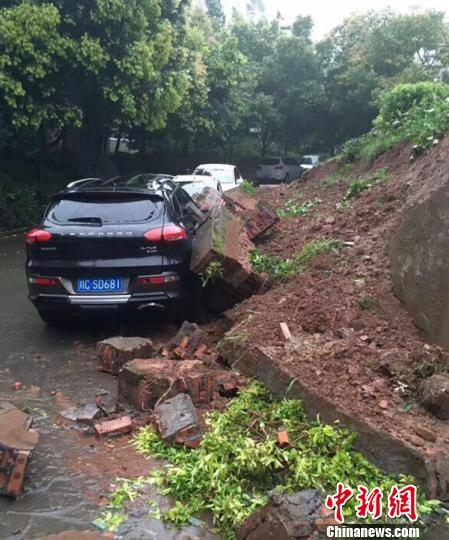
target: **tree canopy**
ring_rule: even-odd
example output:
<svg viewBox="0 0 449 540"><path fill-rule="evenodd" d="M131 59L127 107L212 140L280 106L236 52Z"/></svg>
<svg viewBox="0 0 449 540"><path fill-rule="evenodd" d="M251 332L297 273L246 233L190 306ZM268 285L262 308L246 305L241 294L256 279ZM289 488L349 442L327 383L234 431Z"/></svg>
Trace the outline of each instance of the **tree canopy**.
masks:
<svg viewBox="0 0 449 540"><path fill-rule="evenodd" d="M184 154L197 151L231 153L237 148L264 154L273 151L299 153L306 151L330 151L347 139L368 131L377 113L379 96L399 83L446 80L449 76L449 29L443 13L431 11L422 14L398 15L390 11L370 12L349 17L316 44L312 41L313 22L310 17L298 16L290 29L281 28L278 22L256 17L264 10L263 1L248 1L245 9L252 17L236 13L226 21L221 0L206 0L204 9L191 7L188 0L9 0L0 7L0 130L3 142L27 136L31 146L50 131L59 133L63 140L77 138L79 152L93 162L104 152L105 142L112 134L127 136L137 148Z"/></svg>

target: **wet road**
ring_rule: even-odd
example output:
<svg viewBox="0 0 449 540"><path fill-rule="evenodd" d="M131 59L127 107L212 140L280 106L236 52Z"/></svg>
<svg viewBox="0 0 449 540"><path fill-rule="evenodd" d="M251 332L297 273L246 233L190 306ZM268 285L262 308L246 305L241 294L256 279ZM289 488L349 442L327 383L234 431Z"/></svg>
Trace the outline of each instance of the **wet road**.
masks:
<svg viewBox="0 0 449 540"><path fill-rule="evenodd" d="M50 329L43 324L27 298L26 283L24 273L24 243L22 237L0 239L0 401L8 401L30 412L34 419L33 427L40 433L40 440L29 471L26 492L14 502L0 497L0 540L32 539L69 529L84 530L89 528L90 522L97 517L100 510L95 500L103 492L96 477L69 466L71 462L94 458L96 446L87 444L86 457L80 456L80 450L74 443L73 435L66 433L58 423L58 414L72 402L78 404L95 402L95 396L106 392L113 397L116 392L116 380L109 375L99 372L95 361L88 348L98 340L117 331L113 328L103 328L98 331L75 327L64 331ZM129 538L172 539L180 532L166 531L160 522L145 519L137 520L135 530L142 529L139 535L132 534ZM16 380L22 382L25 388L14 392L11 387ZM204 531L193 531L203 539L217 538Z"/></svg>

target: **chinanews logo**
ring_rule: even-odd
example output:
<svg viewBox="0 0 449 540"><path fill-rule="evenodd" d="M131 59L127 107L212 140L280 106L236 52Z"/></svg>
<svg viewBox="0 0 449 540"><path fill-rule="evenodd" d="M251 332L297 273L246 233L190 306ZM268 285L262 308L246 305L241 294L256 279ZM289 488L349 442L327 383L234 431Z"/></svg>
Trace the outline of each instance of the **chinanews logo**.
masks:
<svg viewBox="0 0 449 540"><path fill-rule="evenodd" d="M403 487L393 486L388 493L383 493L379 486L371 490L361 484L356 491L340 482L334 494L327 497L325 503L326 508L333 511L336 525L327 527L327 538L420 538L420 527L412 527L411 524L416 524L418 519L417 506L417 486L409 485ZM345 506L355 499L357 503L355 507L355 517L358 523L345 525ZM401 520L401 525L379 524L382 518L389 521ZM364 519L369 520L369 524L364 525L359 522Z"/></svg>

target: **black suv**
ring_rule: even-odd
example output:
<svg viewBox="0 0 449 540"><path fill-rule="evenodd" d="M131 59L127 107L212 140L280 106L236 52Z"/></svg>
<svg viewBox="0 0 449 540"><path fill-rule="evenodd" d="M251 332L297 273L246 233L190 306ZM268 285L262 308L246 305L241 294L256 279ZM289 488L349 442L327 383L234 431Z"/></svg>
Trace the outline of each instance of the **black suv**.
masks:
<svg viewBox="0 0 449 540"><path fill-rule="evenodd" d="M40 227L27 233L27 254L26 271L30 298L44 321L54 323L75 312L99 310L116 310L138 312L173 309L178 313L190 304L198 288L197 280L189 271L193 236L200 220L201 213L186 192L171 180L160 175L143 174L131 177L120 177L109 179L88 179L70 184L66 190L55 195L46 211Z"/></svg>

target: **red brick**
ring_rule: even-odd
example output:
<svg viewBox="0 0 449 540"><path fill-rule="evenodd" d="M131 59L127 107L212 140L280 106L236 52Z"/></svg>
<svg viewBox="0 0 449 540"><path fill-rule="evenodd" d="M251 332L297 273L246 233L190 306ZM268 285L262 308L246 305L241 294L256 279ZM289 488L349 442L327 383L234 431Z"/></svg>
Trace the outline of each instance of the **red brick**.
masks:
<svg viewBox="0 0 449 540"><path fill-rule="evenodd" d="M208 347L207 346L206 344L202 344L196 351L194 354L195 358L199 360L201 360L206 352Z"/></svg>
<svg viewBox="0 0 449 540"><path fill-rule="evenodd" d="M124 416L119 418L118 418L101 422L95 424L95 431L97 436L101 437L105 437L114 434L123 434L131 432L133 429L133 424L132 420L130 416Z"/></svg>
<svg viewBox="0 0 449 540"><path fill-rule="evenodd" d="M281 448L284 448L288 446L289 444L289 436L287 431L285 430L281 431L279 431L277 435L278 443Z"/></svg>
<svg viewBox="0 0 449 540"><path fill-rule="evenodd" d="M181 362L175 360L155 359L148 360L135 360L126 364L119 375L119 395L135 406L138 410L147 411L153 409L160 399L168 399L180 393L189 393L194 403L209 403L213 400L214 380L225 372L208 369L202 361L185 360Z"/></svg>
<svg viewBox="0 0 449 540"><path fill-rule="evenodd" d="M182 360L183 359L186 357L186 350L180 346L174 349L174 354L177 358Z"/></svg>
<svg viewBox="0 0 449 540"><path fill-rule="evenodd" d="M12 497L16 497L23 489L28 465L34 449L37 444L39 437L38 433L30 429L32 418L8 403L2 402L0 405L0 494Z"/></svg>
<svg viewBox="0 0 449 540"><path fill-rule="evenodd" d="M154 348L150 339L135 337L117 337L104 340L98 343L96 351L100 361L100 370L108 372L117 375L124 364L136 358L149 358L153 355Z"/></svg>

